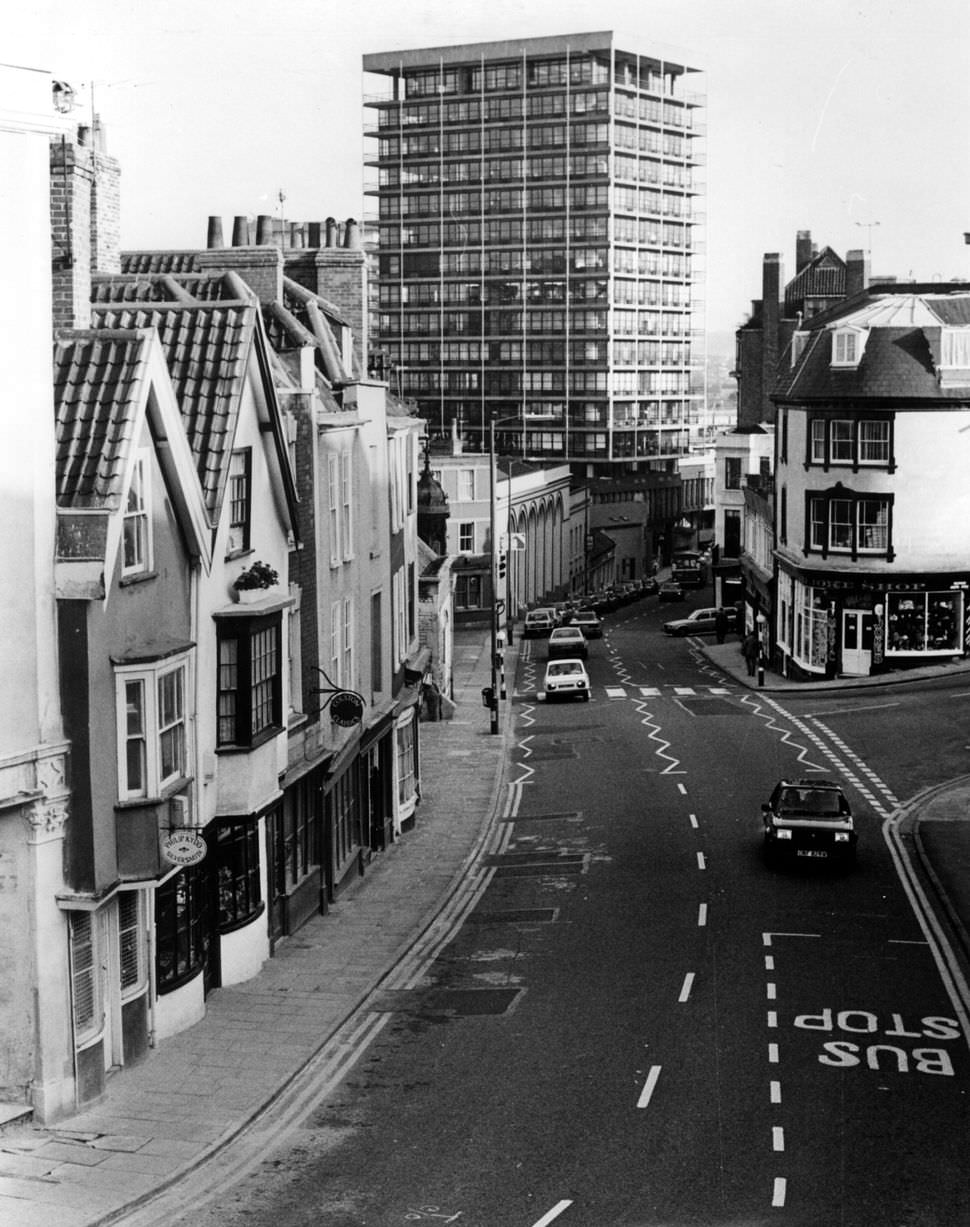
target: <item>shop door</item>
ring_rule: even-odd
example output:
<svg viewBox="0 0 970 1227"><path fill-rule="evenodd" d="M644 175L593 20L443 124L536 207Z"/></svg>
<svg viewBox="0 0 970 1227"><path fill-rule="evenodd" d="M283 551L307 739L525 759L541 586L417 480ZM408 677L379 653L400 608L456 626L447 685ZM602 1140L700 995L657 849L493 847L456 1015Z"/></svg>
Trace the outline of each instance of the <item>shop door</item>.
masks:
<svg viewBox="0 0 970 1227"><path fill-rule="evenodd" d="M871 641L872 637L871 614L865 611L845 609L842 618L842 639L841 670L843 674L854 676L866 676L870 673L871 657Z"/></svg>

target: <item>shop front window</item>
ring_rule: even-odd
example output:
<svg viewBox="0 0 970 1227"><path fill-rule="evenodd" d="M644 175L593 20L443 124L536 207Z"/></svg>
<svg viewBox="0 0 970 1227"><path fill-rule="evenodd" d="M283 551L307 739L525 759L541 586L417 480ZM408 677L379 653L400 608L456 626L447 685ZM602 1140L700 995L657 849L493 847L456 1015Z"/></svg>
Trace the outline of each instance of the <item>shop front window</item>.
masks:
<svg viewBox="0 0 970 1227"><path fill-rule="evenodd" d="M946 591L921 593L889 593L887 601L887 655L901 655L943 653L951 654L961 650L962 599L959 592Z"/></svg>

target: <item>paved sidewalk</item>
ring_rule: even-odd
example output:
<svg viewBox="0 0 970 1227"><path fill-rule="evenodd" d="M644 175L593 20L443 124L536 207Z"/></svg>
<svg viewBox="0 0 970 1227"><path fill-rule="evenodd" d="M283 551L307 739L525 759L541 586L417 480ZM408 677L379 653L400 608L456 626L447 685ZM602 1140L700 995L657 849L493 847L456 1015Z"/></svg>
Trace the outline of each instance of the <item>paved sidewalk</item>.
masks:
<svg viewBox="0 0 970 1227"><path fill-rule="evenodd" d="M50 1128L21 1127L0 1135L0 1227L91 1227L97 1223L123 1222L125 1213L221 1150L289 1084L409 952L455 892L491 832L500 799L506 743L511 727L510 704L501 704L500 735L494 735L479 692L490 680L490 642L486 631L457 631L454 662L456 709L452 720L421 724L422 797L413 829L375 859L354 888L283 944L258 976L244 984L219 990L208 1000L206 1017L190 1029L161 1043L144 1062L112 1078L102 1102ZM506 657L514 670L514 649Z"/></svg>

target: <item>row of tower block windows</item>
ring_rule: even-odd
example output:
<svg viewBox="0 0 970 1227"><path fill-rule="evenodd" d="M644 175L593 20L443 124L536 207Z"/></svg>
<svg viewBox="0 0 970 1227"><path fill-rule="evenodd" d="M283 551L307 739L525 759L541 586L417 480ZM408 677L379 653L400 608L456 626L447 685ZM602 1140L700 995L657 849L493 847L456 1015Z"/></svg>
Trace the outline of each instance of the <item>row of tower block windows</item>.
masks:
<svg viewBox="0 0 970 1227"><path fill-rule="evenodd" d="M378 323L379 334L388 341L395 342L400 335L430 337L462 336L472 338L501 337L520 344L524 323L522 312L501 310L481 312L437 312L411 311L401 314L381 313ZM614 335L652 337L687 337L692 331L690 315L673 312L627 312L614 310ZM528 336L562 336L566 325L566 314L561 311L534 310L527 312ZM574 335L580 331L579 324L585 325L581 331L596 334L606 333L606 312L596 312L590 327L589 312L574 312L569 315L570 332Z"/></svg>
<svg viewBox="0 0 970 1227"><path fill-rule="evenodd" d="M445 127L493 122L504 123L538 115L566 113L582 114L609 110L609 92L601 88L534 94L409 103L381 107L379 115L378 129L395 129L425 126ZM693 127L694 109L677 102L663 102L656 98L616 93L613 105L615 114L645 123L685 129Z"/></svg>
<svg viewBox="0 0 970 1227"><path fill-rule="evenodd" d="M401 172L402 186L492 183L521 184L531 180L563 181L565 173L556 174L554 167L557 162L566 163L564 154L548 158L524 159L520 157L503 157L417 164ZM381 190L379 202L380 218L442 213L446 204L438 193L422 195L418 193L404 194ZM689 192L695 187L692 168L673 162L645 160L639 163L636 178L641 182ZM615 207L631 212L640 211L634 195L626 205L617 199ZM381 183L381 187L396 187L397 183L389 181L395 176L388 174ZM627 192L636 193L637 188L627 188Z"/></svg>
<svg viewBox="0 0 970 1227"><path fill-rule="evenodd" d="M471 294L455 288L463 283L422 283L418 278L458 277L481 273L483 263L478 252L456 252L420 251L411 253L381 255L379 263L381 305L392 306L401 301L424 302L471 300L475 301L564 300L566 281L550 283L534 278L483 282L480 294ZM616 247L613 252L612 268L615 273L681 280L690 276L692 266L688 255L677 252L659 252L653 249L628 249ZM531 252L527 260L531 274L604 272L610 267L608 248L591 248L575 246L567 252L561 249ZM403 278L407 284L402 288L385 280Z"/></svg>
<svg viewBox="0 0 970 1227"><path fill-rule="evenodd" d="M604 124L590 124L576 120L569 125L559 124L509 126L430 131L400 135L382 135L378 142L378 158L380 162L400 159L436 157L470 153L594 144L608 140L608 127ZM620 149L639 151L667 157L682 158L691 154L691 138L675 132L617 124L614 129L613 144Z"/></svg>
<svg viewBox="0 0 970 1227"><path fill-rule="evenodd" d="M523 361L530 367L545 365L605 365L611 360L617 366L685 366L690 363L691 351L689 341L609 341L600 339L571 342L560 340L447 341L435 343L406 342L395 348L395 357L404 365L438 363L443 365L476 363L521 365Z"/></svg>
<svg viewBox="0 0 970 1227"><path fill-rule="evenodd" d="M486 260L497 253L489 251L481 254L467 248L468 228L466 224L456 223L442 227L438 221L401 226L393 224L381 228L380 246L381 252L392 252L404 247L458 247L457 255ZM679 222L662 222L656 217L627 217L617 216L612 218L613 241L637 245L687 248L691 246L692 231L689 226ZM611 219L605 214L601 215L583 214L566 219L556 217L548 228L557 237L569 236L570 240L594 238L608 239ZM485 213L522 213L521 190L487 192ZM538 189L538 200L528 204L529 211L550 210L561 211L564 207L561 189ZM477 221L479 236L490 233L488 227L482 230L482 222ZM523 252L510 252L511 256L517 256L521 263Z"/></svg>
<svg viewBox="0 0 970 1227"><path fill-rule="evenodd" d="M603 392L618 396L634 396L687 395L692 389L690 373L682 370L660 371L627 370L601 371L528 370L495 370L420 368L405 368L394 377L404 395L418 395L438 392L456 394L480 391L486 395L507 396L530 392L561 393Z"/></svg>
<svg viewBox="0 0 970 1227"><path fill-rule="evenodd" d="M682 74L671 69L664 70L654 61L616 57L615 70L611 75L611 56L607 54L581 53L567 57L516 59L473 65L408 70L402 75L406 98L458 94L472 94L581 85L607 85L613 83L624 88L673 97L680 94Z"/></svg>

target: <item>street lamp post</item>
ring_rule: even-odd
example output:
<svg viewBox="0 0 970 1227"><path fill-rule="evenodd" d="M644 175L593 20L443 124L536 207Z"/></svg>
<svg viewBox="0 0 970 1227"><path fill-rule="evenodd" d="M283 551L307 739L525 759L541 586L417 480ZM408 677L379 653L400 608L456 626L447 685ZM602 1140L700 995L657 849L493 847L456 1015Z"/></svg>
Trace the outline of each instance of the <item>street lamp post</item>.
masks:
<svg viewBox="0 0 970 1227"><path fill-rule="evenodd" d="M495 505L496 483L495 432L494 418L490 422L489 470L490 478L490 585L491 589L490 620L491 669L490 676L490 733L496 735L499 731L498 706L499 701L497 679L498 647L497 626L499 613L496 595L496 510Z"/></svg>

